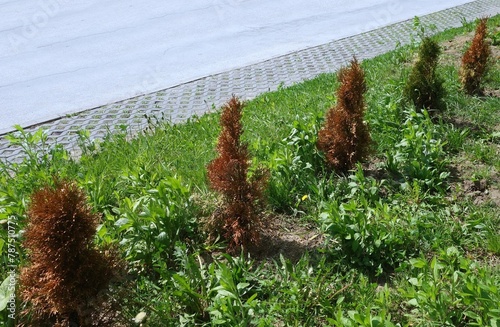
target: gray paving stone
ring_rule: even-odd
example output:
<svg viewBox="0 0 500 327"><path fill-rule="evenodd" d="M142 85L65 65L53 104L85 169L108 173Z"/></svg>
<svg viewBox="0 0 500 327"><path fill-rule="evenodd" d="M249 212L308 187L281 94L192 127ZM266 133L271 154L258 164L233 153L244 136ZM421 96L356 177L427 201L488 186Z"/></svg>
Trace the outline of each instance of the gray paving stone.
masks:
<svg viewBox="0 0 500 327"><path fill-rule="evenodd" d="M194 115L200 115L220 106L234 94L244 99L249 99L269 90L276 90L279 85L288 86L314 77L321 73L334 72L349 61L354 54L359 59L371 58L394 49L399 44L408 44L415 36L412 19L353 36L270 59L266 61L213 75L153 93L139 96L85 111L66 117L26 128L25 131L33 133L41 127L47 135L47 144L51 145L60 144L75 155L79 155L78 141L78 130L88 130L91 139L102 139L110 132L115 131L121 125L126 125L132 135L147 127L147 117L163 117L175 123L181 122ZM432 25L436 27L435 33L451 27L461 26L464 20L469 21L486 16L492 16L500 13L500 0L479 0L463 5L420 17L421 24L427 27ZM11 145L3 134L0 138L0 160L7 162L20 162L24 156L21 146Z"/></svg>

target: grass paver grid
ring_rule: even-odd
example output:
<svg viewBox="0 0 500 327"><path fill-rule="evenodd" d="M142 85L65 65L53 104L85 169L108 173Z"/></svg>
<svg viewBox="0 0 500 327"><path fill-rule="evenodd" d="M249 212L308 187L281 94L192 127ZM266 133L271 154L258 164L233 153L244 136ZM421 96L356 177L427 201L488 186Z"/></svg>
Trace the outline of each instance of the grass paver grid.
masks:
<svg viewBox="0 0 500 327"><path fill-rule="evenodd" d="M280 85L287 86L313 78L322 73L334 72L349 62L354 54L360 60L371 58L394 49L399 44L407 44L416 37L412 19L367 32L288 54L247 66L202 78L156 92L102 106L24 129L28 132L33 132L40 128L45 130L48 144L60 144L77 156L79 152L77 130L89 130L90 139L102 139L118 125L127 125L132 135L147 127L147 117L163 117L175 123L181 122L189 117L209 112L213 107L218 108L234 94L244 99L249 99L269 90L275 90ZM482 17L500 14L500 0L478 0L459 6L420 17L421 24L426 27L435 26L433 32L437 33L448 28L461 26L464 20L469 21ZM0 138L0 160L7 162L20 162L23 158L22 147L10 145L4 134Z"/></svg>

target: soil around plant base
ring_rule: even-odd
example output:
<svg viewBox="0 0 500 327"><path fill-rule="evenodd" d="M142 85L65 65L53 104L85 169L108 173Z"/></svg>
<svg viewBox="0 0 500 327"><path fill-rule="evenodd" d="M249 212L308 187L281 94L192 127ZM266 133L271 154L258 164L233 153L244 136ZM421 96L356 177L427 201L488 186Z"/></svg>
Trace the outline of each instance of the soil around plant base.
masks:
<svg viewBox="0 0 500 327"><path fill-rule="evenodd" d="M458 68L460 67L462 57L474 36L475 31L472 31L466 34L459 35L452 39L441 43L443 52L439 62L443 65L452 65ZM500 46L491 44L493 43L489 40L491 47L491 59L492 65L500 65ZM491 88L485 87L484 92L484 96L496 97L500 97L500 88ZM496 33L500 31L500 26L491 32Z"/></svg>
<svg viewBox="0 0 500 327"><path fill-rule="evenodd" d="M260 240L259 244L249 250L256 259L261 260L271 260L278 259L280 255L294 263L298 261L306 253L310 253L315 251L323 246L325 242L324 236L318 228L308 224L299 222L300 218L291 216L279 215L268 215L263 220L262 228L260 232Z"/></svg>

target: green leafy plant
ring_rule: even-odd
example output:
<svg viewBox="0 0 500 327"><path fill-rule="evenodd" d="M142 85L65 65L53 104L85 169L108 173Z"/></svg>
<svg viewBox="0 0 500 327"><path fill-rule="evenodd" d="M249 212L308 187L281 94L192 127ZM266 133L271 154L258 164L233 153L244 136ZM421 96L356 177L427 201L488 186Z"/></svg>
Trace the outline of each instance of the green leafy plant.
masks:
<svg viewBox="0 0 500 327"><path fill-rule="evenodd" d="M127 185L126 191L129 195L121 199L120 206L112 208L110 213L106 215L106 223L101 226L97 235L104 243L113 242L111 235L120 240L120 246L123 250L128 261L140 270L144 269L149 273L154 271L161 275L165 265L173 264L173 253L176 243L190 238L195 240L194 207L190 197L189 189L183 185L181 180L175 177L165 177L161 178L155 174L150 174L144 170L140 169L124 175L119 183Z"/></svg>
<svg viewBox="0 0 500 327"><path fill-rule="evenodd" d="M366 158L370 152L371 148L371 139L368 127L364 119L364 112L366 105L364 99L364 94L366 91L366 84L363 70L355 58L348 68L341 69L338 75L341 85L337 91L337 106L329 110L326 116L324 127L318 132L318 148L325 153L328 164L338 173L345 173L354 167L356 163Z"/></svg>
<svg viewBox="0 0 500 327"><path fill-rule="evenodd" d="M393 150L389 150L386 155L387 159L386 166L389 171L395 174L411 185L413 182L417 182L423 190L444 191L448 188L445 182L449 174L446 169L447 161L445 160L444 143L440 137L439 128L432 121L426 110L419 113L413 110L411 110L407 113L408 117L402 125L402 140L396 144Z"/></svg>
<svg viewBox="0 0 500 327"><path fill-rule="evenodd" d="M7 199L10 205L2 204L7 209L14 208L10 214L20 217L24 214L27 199L31 193L49 183L51 183L55 175L64 177L72 171L74 167L74 162L70 157L69 153L60 145L54 145L49 142L47 133L42 129L31 132L24 130L21 126L15 125L16 131L4 136L11 147L17 147L21 149L20 157L13 162L0 161L0 197ZM0 211L0 220L7 217Z"/></svg>
<svg viewBox="0 0 500 327"><path fill-rule="evenodd" d="M423 39L418 51L418 58L411 71L406 83L403 93L406 99L413 103L418 110L424 109L431 110L440 110L444 109L443 99L445 95L444 82L437 72L438 61L441 51L439 44L433 39L427 37Z"/></svg>
<svg viewBox="0 0 500 327"><path fill-rule="evenodd" d="M492 41L492 45L495 46L499 46L500 44L500 31L495 32L491 33L490 37Z"/></svg>
<svg viewBox="0 0 500 327"><path fill-rule="evenodd" d="M500 292L498 286L500 281L497 274L463 257L458 249L454 247L449 247L431 260L420 258L409 260L414 270L405 287L401 287L400 291L410 308L414 308L415 315L410 318L414 322L422 325L435 324L446 326L496 326L500 321L500 312L497 307L500 299Z"/></svg>
<svg viewBox="0 0 500 327"><path fill-rule="evenodd" d="M336 326L343 326L350 327L359 326L367 327L378 326L391 327L400 326L391 322L391 316L389 313L383 312L383 314L378 315L374 315L372 307L365 310L366 311L349 310L346 318L340 310L333 318L327 318L328 322Z"/></svg>
<svg viewBox="0 0 500 327"><path fill-rule="evenodd" d="M303 119L294 121L293 128L288 136L282 140L278 149L271 154L268 164L271 176L267 190L270 205L277 211L288 212L296 212L300 210L299 206L304 196L309 197L316 193L314 186L320 175L325 173L322 170L324 158L321 152L319 152L316 146L317 140L317 133L319 126L319 118L317 115L314 119L307 123L303 122L309 120Z"/></svg>
<svg viewBox="0 0 500 327"><path fill-rule="evenodd" d="M294 263L280 255L279 261L274 261L274 267L276 278L272 280L263 281L263 284L268 284L265 288L270 288L276 295L275 301L277 309L275 314L279 320L284 321L286 325L307 326L317 325L330 315L332 307L335 307L331 303L339 300L341 294L347 287L343 285L340 278L330 271L331 267L326 267L325 261L320 261L316 263L312 263L310 258L306 253L298 262Z"/></svg>
<svg viewBox="0 0 500 327"><path fill-rule="evenodd" d="M350 191L348 197L344 199L337 199L325 203L323 211L319 216L322 228L330 237L331 251L341 251L348 261L357 266L366 269L373 275L394 269L409 256L413 256L419 251L416 245L420 233L415 218L408 214L401 208L399 203L386 203L380 196L379 192L382 188L384 182L379 182L371 178L366 178L360 168L349 184Z"/></svg>
<svg viewBox="0 0 500 327"><path fill-rule="evenodd" d="M183 309L184 314L179 315L179 322L184 325L237 326L251 326L255 316L255 311L259 303L257 298L258 294L254 289L258 286L256 275L260 272L253 268L253 262L241 256L234 258L228 255L223 255L223 257L209 264L204 263L200 256L189 255L184 249L178 248L177 257L182 268L181 272L172 276L175 289L174 293L175 299Z"/></svg>
<svg viewBox="0 0 500 327"><path fill-rule="evenodd" d="M180 323L184 325L202 324L207 322L211 319L208 310L212 294L212 290L215 286L217 282L214 263L209 265L205 264L200 256L189 255L184 245L178 245L175 252L176 260L181 271L171 276L174 288L173 295L180 312L179 317Z"/></svg>
<svg viewBox="0 0 500 327"><path fill-rule="evenodd" d="M254 274L258 274L258 271L252 271L251 267L253 263L249 260L245 260L243 257L235 258L226 255L224 256L228 263L221 262L217 262L216 274L218 281L218 285L213 288L214 293L213 302L208 309L212 318L211 320L213 325L232 326L251 326L254 319L256 309L259 304L258 293L253 289L257 283Z"/></svg>
<svg viewBox="0 0 500 327"><path fill-rule="evenodd" d="M222 232L225 239L229 241L228 250L233 253L237 252L241 247L245 248L249 245L257 242L259 238L258 230L259 226L259 205L262 201L262 196L267 178L266 174L260 171L255 172L249 179L249 156L246 144L242 143L240 139L243 132L241 121L243 105L234 95L223 108L220 122L222 129L218 141L217 148L219 156L210 163L207 168L210 187L223 195L223 207L214 213L212 225L217 232Z"/></svg>
<svg viewBox="0 0 500 327"><path fill-rule="evenodd" d="M491 50L489 42L486 40L487 34L487 18L479 19L474 37L470 46L463 55L460 70L460 80L462 85L462 89L469 95L482 95L483 91L481 86L481 82L484 76L487 72Z"/></svg>

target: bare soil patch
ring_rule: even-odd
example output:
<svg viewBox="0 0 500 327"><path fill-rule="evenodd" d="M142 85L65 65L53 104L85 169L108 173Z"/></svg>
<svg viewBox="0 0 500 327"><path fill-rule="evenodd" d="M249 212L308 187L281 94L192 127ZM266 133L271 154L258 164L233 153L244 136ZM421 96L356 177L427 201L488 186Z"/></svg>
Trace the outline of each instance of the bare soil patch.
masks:
<svg viewBox="0 0 500 327"><path fill-rule="evenodd" d="M465 34L456 36L456 37L450 40L442 42L441 44L443 51L441 58L441 64L448 65L454 65L459 67L461 63L461 59L465 51L470 44L474 36L474 31ZM492 50L491 58L494 64L500 60L500 46L496 46L492 44L490 39L491 50ZM495 28L494 32L500 31L500 27L496 29Z"/></svg>
<svg viewBox="0 0 500 327"><path fill-rule="evenodd" d="M477 171L485 168L486 166L480 163L470 161L470 160L462 157L459 161L451 165L450 169L453 173L452 176L451 189L456 191L454 195L458 198L463 199L471 199L475 205L479 205L490 202L494 203L496 206L500 207L500 173L492 167L492 170L487 178L477 179L474 176Z"/></svg>
<svg viewBox="0 0 500 327"><path fill-rule="evenodd" d="M461 59L463 55L474 35L474 32L471 32L464 35L460 35L450 40L441 43L442 48L443 52L440 60L441 64L446 65L452 65L460 68L461 63Z"/></svg>
<svg viewBox="0 0 500 327"><path fill-rule="evenodd" d="M312 253L324 246L325 240L324 236L317 227L300 221L300 218L296 217L271 213L266 213L261 219L261 227L259 228L260 242L247 250L251 253L253 258L262 261L277 259L281 255L295 263L307 252ZM221 199L217 195L213 194L207 198L197 193L193 198L200 208L200 215L202 217L202 229L204 233L210 234L212 229L221 228L214 225L213 215L213 211L220 207ZM209 243L216 241L213 235L209 239ZM210 258L206 257L205 259L210 262Z"/></svg>
<svg viewBox="0 0 500 327"><path fill-rule="evenodd" d="M263 222L263 226L260 233L261 239L259 244L253 248L249 249L255 258L263 260L268 259L277 259L281 255L293 262L297 262L306 252L313 252L323 246L325 241L324 235L315 226L300 222L298 218L282 215L266 216Z"/></svg>

